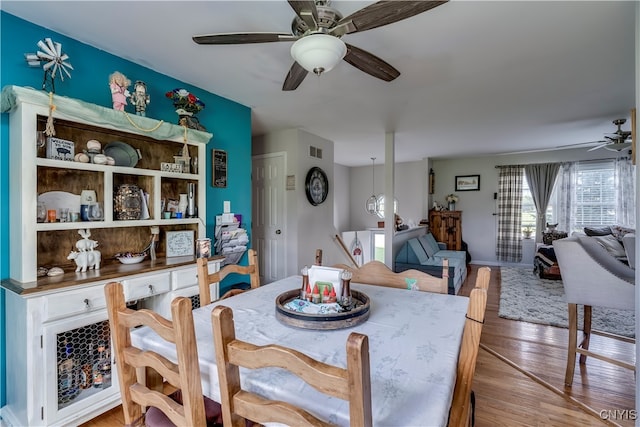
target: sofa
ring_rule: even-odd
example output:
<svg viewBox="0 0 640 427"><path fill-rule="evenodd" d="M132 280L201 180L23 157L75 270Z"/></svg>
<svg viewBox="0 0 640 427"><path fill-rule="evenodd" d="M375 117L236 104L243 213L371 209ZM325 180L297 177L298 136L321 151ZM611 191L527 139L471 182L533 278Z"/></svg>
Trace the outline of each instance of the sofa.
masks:
<svg viewBox="0 0 640 427"><path fill-rule="evenodd" d="M395 259L394 272L400 272L411 269L422 271L436 277L442 277L442 260L446 257L449 261L449 267L448 290L448 294L457 294L466 278L467 272L466 260L467 256L466 251L462 251L446 250L446 244L437 242L432 234L429 232L418 237L410 239L405 242L397 253Z"/></svg>
<svg viewBox="0 0 640 427"><path fill-rule="evenodd" d="M635 229L617 225L610 226L590 227L585 227L582 232L576 232L572 233L572 237L589 237L603 248L614 258L623 263L628 265L635 270Z"/></svg>
<svg viewBox="0 0 640 427"><path fill-rule="evenodd" d="M612 258L635 269L635 229L617 225L609 226L586 227L580 232L573 232L571 237L586 239L583 244L588 245L597 245L607 253ZM553 244L549 244L545 241L545 245L539 247L534 259L534 274L538 274L541 278L545 279L560 280L562 272L558 262ZM551 243L567 237L567 233L561 233L562 235L554 236Z"/></svg>

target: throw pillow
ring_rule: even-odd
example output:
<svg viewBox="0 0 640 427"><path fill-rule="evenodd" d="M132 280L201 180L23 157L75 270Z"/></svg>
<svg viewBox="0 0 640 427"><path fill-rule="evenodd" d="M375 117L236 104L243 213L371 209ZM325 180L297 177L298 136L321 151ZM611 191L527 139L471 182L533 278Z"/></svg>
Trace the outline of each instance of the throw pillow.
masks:
<svg viewBox="0 0 640 427"><path fill-rule="evenodd" d="M626 257L626 253L622 244L612 235L607 235L605 236L593 236L593 238L613 256L617 258Z"/></svg>
<svg viewBox="0 0 640 427"><path fill-rule="evenodd" d="M622 226L618 225L614 225L610 227L611 229L612 235L616 237L619 241L622 241L622 237L626 234L631 233L635 233L635 229Z"/></svg>
<svg viewBox="0 0 640 427"><path fill-rule="evenodd" d="M584 227L584 233L588 236L604 236L612 234L612 229L608 226L604 226L600 227Z"/></svg>

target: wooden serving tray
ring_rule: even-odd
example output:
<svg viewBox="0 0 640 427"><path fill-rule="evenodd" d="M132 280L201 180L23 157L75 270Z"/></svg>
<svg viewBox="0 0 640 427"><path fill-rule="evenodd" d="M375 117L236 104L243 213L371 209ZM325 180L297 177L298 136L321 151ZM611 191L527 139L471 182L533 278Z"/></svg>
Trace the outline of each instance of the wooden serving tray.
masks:
<svg viewBox="0 0 640 427"><path fill-rule="evenodd" d="M297 312L285 308L285 304L294 299L298 298L300 294L300 290L296 289L281 293L276 299L276 318L283 323L287 325L305 329L326 330L330 330L346 328L354 326L364 322L368 319L370 311L370 302L369 298L366 294L352 289L352 297L355 303L355 308L349 311L340 313L312 314Z"/></svg>

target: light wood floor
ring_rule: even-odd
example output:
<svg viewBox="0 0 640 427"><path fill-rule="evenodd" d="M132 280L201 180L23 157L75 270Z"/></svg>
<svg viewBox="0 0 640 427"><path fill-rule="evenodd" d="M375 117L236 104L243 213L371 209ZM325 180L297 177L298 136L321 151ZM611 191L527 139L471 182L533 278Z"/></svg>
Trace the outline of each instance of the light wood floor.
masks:
<svg viewBox="0 0 640 427"><path fill-rule="evenodd" d="M493 266L486 316L473 386L476 398L476 427L523 426L602 426L611 425L634 426L634 421L628 411L635 407L635 381L633 372L589 357L585 366L577 367L573 386L566 391L563 384L566 360L566 345L569 332L565 329L503 319L498 316L500 285L500 269ZM592 340L591 349L603 349L634 364L634 345L596 336ZM121 407L116 408L83 425L95 427L108 427L124 425ZM460 294L467 296L474 284L478 266L472 265ZM606 419L600 418L601 411L605 411Z"/></svg>

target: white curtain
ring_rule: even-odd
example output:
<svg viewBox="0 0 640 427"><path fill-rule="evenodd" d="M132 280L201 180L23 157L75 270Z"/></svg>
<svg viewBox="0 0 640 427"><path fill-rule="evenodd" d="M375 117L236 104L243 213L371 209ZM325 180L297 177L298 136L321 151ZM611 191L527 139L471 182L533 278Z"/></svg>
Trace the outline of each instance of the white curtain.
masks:
<svg viewBox="0 0 640 427"><path fill-rule="evenodd" d="M636 206L635 199L635 167L630 159L627 158L615 159L615 178L617 191L616 198L616 221L618 225L627 226L631 228L635 228L635 210Z"/></svg>
<svg viewBox="0 0 640 427"><path fill-rule="evenodd" d="M554 217L558 224L557 229L570 231L575 229L576 224L575 220L576 216L572 210L572 206L576 196L576 163L571 162L561 164L556 180L555 189L557 196L556 212L554 212Z"/></svg>

